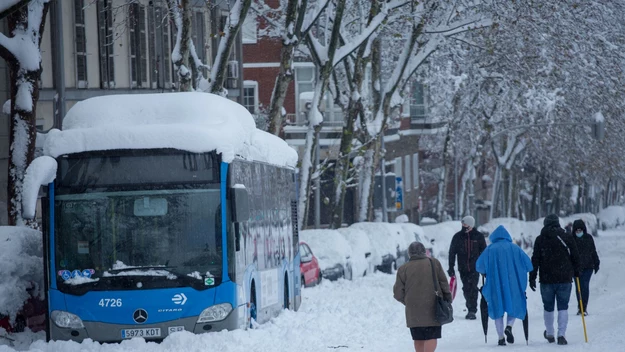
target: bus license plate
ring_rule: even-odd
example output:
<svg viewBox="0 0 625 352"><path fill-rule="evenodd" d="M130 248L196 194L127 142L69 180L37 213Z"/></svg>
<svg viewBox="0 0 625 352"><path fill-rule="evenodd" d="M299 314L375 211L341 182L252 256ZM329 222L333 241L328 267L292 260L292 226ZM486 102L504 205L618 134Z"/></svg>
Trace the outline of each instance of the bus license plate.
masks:
<svg viewBox="0 0 625 352"><path fill-rule="evenodd" d="M122 339L130 339L135 337L152 338L161 336L161 328L143 328L141 329L122 329L121 331Z"/></svg>

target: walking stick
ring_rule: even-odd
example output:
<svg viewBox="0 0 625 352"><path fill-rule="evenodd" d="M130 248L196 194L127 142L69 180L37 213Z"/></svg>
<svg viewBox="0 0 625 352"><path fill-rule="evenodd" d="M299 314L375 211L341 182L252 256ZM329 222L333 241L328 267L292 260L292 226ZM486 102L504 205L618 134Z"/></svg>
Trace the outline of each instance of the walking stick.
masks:
<svg viewBox="0 0 625 352"><path fill-rule="evenodd" d="M586 326L585 322L584 311L582 300L581 288L580 287L579 277L576 277L577 288L579 295L579 303L582 320L584 331L585 342L587 343L588 342Z"/></svg>

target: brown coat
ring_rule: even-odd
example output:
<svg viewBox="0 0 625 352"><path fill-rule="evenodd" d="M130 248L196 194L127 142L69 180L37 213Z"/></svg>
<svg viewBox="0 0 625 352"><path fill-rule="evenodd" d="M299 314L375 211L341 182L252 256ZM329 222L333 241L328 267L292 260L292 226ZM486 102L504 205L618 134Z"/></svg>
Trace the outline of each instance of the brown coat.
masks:
<svg viewBox="0 0 625 352"><path fill-rule="evenodd" d="M436 299L435 290L430 262L426 256L412 256L410 261L401 266L397 272L396 282L393 289L395 299L405 305L406 323L408 327L418 327L441 326L435 318L435 305ZM431 259L438 282L444 298L449 301L452 299L447 278L440 263L436 258Z"/></svg>

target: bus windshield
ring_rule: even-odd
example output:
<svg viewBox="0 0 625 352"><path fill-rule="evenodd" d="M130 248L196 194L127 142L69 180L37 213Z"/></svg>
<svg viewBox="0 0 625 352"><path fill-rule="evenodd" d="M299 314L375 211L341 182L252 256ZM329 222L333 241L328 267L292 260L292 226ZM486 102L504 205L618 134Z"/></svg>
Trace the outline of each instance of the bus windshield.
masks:
<svg viewBox="0 0 625 352"><path fill-rule="evenodd" d="M208 289L221 283L222 269L221 205L218 182L205 182L201 184L185 185L180 177L174 184L159 183L158 187L146 187L146 182L120 186L111 175L104 181L101 173L96 175L101 183L93 187L95 182L76 186L75 182L61 184L55 197L55 274L59 290L72 294L83 294L90 290L101 290L157 288L191 286L197 289ZM85 179L71 176L60 179L70 180ZM141 170L147 176L136 179L151 177L149 172ZM124 177L127 181L129 169L125 169ZM161 164L169 173L175 172ZM61 163L61 174L65 171Z"/></svg>

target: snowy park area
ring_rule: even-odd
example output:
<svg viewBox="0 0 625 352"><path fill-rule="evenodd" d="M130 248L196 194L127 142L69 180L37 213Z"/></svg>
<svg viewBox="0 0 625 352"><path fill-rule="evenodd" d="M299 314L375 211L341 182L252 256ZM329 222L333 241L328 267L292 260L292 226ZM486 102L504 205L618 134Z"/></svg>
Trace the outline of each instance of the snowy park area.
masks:
<svg viewBox="0 0 625 352"><path fill-rule="evenodd" d="M43 333L24 333L12 335L12 347L7 339L0 339L0 351L47 351L51 352L96 351L228 351L232 352L247 351L353 351L412 351L413 347L409 332L405 326L403 306L392 298L392 288L395 279L394 275L375 273L352 281L342 280L335 282L324 280L320 286L304 289L302 306L298 312L286 311L276 318L251 330L226 331L196 335L186 332L177 333L158 344L137 338L117 344L101 344L88 340L80 344L73 342L45 342ZM586 323L589 342L585 343L581 318L575 315L575 295L572 294L569 310L571 314L567 334L569 345L565 347L549 345L543 337L542 305L539 293L528 289L529 325L529 345L526 346L521 322L517 322L513 330L517 342L504 348L510 351L543 351L549 348L561 348L568 351L616 351L625 346L625 337L622 333L625 310L625 283L618 272L622 269L625 250L625 231L621 229L601 231L595 240L601 261L601 270L591 279L591 293ZM488 334L488 343L485 343L480 321L465 321L464 301L460 288L454 302L455 321L443 327L443 338L439 340L439 351L489 351L497 347L494 323L490 322ZM427 236L433 236L433 232L440 233L440 242L451 236L459 223L451 222L424 227ZM440 258L444 268L448 268L446 258Z"/></svg>

